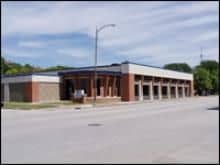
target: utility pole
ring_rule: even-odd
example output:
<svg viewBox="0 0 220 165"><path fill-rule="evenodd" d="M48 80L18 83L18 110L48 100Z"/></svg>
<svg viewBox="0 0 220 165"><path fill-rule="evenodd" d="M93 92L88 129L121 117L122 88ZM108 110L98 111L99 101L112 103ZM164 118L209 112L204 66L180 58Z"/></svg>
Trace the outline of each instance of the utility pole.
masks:
<svg viewBox="0 0 220 165"><path fill-rule="evenodd" d="M95 54L94 69L94 94L93 105L94 107L96 102L97 88L96 90L97 86L96 84L97 82L97 49L98 45L97 47L98 41L98 30L96 26L96 32L95 47Z"/></svg>
<svg viewBox="0 0 220 165"><path fill-rule="evenodd" d="M110 27L115 27L115 24L106 24L99 28L96 27L96 33L95 48L95 55L94 60L95 58L94 65L94 96L93 101L93 105L94 107L96 103L97 89L97 57L98 41L98 32L99 32L105 28Z"/></svg>

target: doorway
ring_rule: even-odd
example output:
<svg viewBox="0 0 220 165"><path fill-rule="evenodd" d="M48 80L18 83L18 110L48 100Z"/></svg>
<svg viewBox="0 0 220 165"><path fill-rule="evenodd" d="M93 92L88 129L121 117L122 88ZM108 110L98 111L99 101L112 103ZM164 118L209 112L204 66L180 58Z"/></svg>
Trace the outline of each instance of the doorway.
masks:
<svg viewBox="0 0 220 165"><path fill-rule="evenodd" d="M149 85L143 85L143 99L145 100L150 99L149 92Z"/></svg>
<svg viewBox="0 0 220 165"><path fill-rule="evenodd" d="M66 95L65 99L69 100L70 99L71 99L72 94L73 94L75 89L74 88L74 83L72 79L70 79L66 80L65 97Z"/></svg>

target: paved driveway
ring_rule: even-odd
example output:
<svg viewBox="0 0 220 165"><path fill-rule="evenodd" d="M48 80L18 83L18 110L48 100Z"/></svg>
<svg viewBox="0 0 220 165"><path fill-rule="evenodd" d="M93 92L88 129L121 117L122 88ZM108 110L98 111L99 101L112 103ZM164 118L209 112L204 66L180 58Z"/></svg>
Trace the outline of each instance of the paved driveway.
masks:
<svg viewBox="0 0 220 165"><path fill-rule="evenodd" d="M151 103L142 103L126 105L121 105L109 107L88 108L84 108L80 110L70 109L44 110L23 111L9 110L2 110L1 130L2 136L1 145L2 163L218 163L219 159L219 122L218 97L200 97L166 101L155 101Z"/></svg>

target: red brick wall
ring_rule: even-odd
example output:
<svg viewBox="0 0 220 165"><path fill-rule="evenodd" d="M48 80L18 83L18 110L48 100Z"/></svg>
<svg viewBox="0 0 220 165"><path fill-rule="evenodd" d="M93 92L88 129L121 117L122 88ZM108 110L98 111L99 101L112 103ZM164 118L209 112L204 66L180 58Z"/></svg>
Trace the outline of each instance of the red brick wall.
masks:
<svg viewBox="0 0 220 165"><path fill-rule="evenodd" d="M29 102L35 102L39 101L39 84L36 82L29 82L25 83L25 100Z"/></svg>
<svg viewBox="0 0 220 165"><path fill-rule="evenodd" d="M135 100L134 93L134 75L132 74L124 74L122 75L121 86L121 93L122 101L133 101Z"/></svg>
<svg viewBox="0 0 220 165"><path fill-rule="evenodd" d="M63 100L65 99L65 93L66 85L66 81L62 81L60 84L60 92L59 90L60 94L60 99Z"/></svg>

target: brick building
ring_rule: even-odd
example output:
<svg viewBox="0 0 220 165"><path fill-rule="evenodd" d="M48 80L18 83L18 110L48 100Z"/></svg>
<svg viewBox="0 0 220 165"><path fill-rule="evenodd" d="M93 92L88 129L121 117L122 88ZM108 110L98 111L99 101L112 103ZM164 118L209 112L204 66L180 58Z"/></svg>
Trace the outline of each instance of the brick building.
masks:
<svg viewBox="0 0 220 165"><path fill-rule="evenodd" d="M194 91L193 84L193 75L191 74L164 69L130 62L122 62L124 63L101 66L97 66L97 88L95 91L94 78L94 67L85 67L52 72L46 72L8 76L3 76L1 83L1 99L5 101L15 101L38 102L66 100L70 100L76 90L84 90L87 100L92 100L96 91L97 99L129 101L142 100L167 99L186 97L193 96Z"/></svg>

